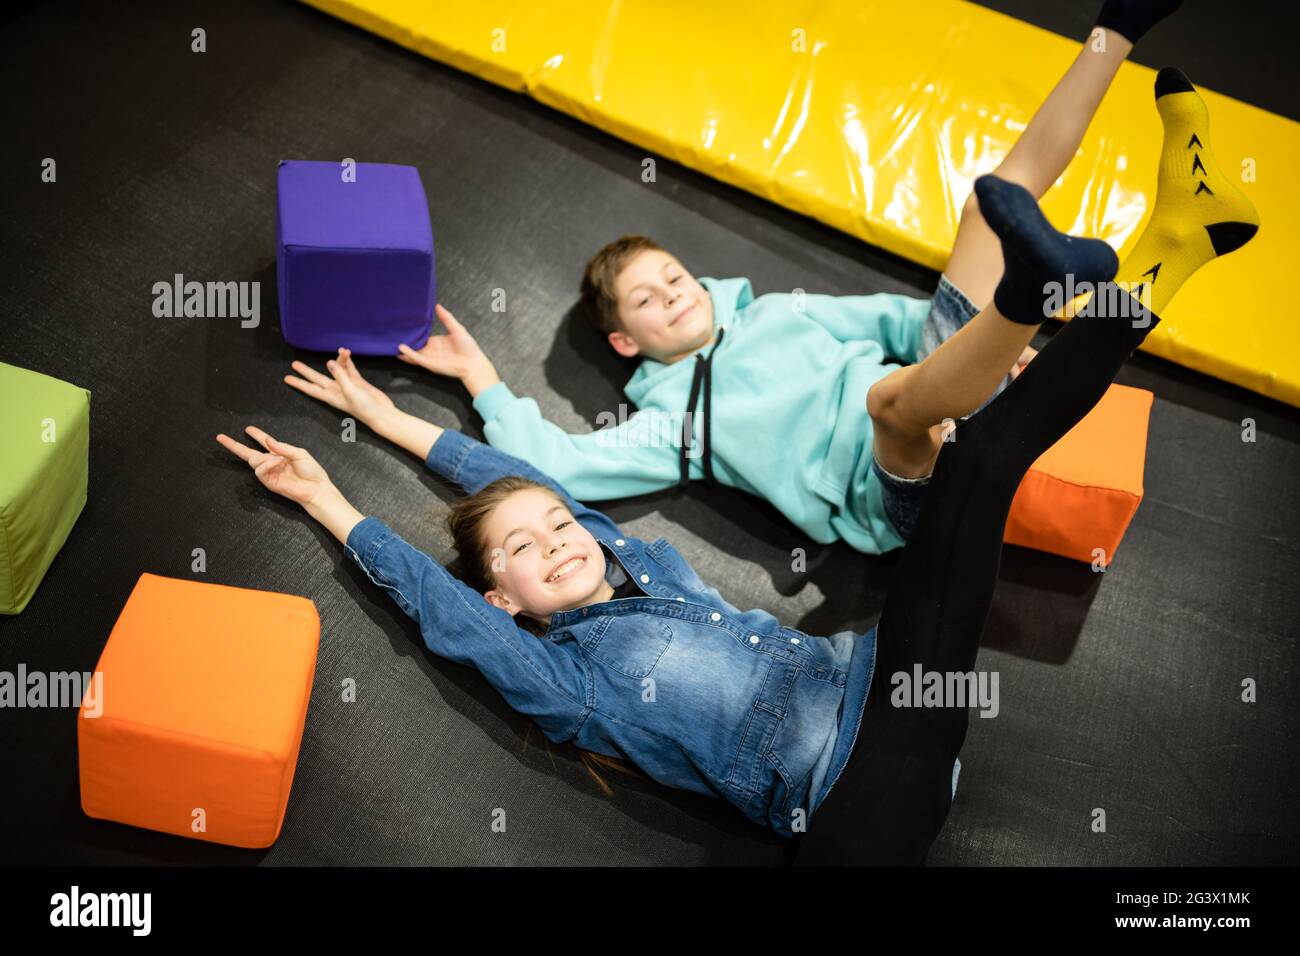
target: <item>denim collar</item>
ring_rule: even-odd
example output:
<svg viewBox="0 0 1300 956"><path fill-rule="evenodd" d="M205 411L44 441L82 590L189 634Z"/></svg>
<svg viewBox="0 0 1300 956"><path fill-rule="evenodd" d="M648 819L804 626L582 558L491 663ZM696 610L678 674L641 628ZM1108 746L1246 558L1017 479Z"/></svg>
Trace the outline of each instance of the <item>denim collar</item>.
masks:
<svg viewBox="0 0 1300 956"><path fill-rule="evenodd" d="M621 572L637 581L638 586L651 598L657 597L652 590L656 582L655 577L647 575L644 564L632 543L636 539L596 537L597 543L614 556ZM600 615L596 609L615 603L609 600L569 610L555 612L551 615L549 626L543 637L548 637L572 624L590 618L593 614ZM606 581L610 576L607 569Z"/></svg>

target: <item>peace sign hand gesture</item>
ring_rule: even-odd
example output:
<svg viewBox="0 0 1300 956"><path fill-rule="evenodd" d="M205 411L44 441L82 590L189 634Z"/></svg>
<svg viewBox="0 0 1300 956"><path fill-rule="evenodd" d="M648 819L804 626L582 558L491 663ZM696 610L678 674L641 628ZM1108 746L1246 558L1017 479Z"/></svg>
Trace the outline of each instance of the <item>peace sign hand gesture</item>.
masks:
<svg viewBox="0 0 1300 956"><path fill-rule="evenodd" d="M333 490L333 486L326 472L306 450L278 441L259 428L249 425L244 431L265 448L264 452L246 446L222 434L217 434L217 441L252 467L257 478L269 490L307 508L326 491Z"/></svg>

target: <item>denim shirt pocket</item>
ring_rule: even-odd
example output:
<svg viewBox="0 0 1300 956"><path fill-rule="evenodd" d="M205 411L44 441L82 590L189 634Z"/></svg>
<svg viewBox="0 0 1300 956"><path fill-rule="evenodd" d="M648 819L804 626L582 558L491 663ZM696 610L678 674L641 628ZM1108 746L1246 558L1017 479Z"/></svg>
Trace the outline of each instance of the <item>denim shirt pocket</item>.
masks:
<svg viewBox="0 0 1300 956"><path fill-rule="evenodd" d="M584 651L592 658L630 678L643 678L651 674L672 641L673 633L668 624L660 620L647 620L638 616L605 617L582 643Z"/></svg>
<svg viewBox="0 0 1300 956"><path fill-rule="evenodd" d="M646 546L645 550L647 554L657 560L670 545L669 540L665 537L659 537Z"/></svg>

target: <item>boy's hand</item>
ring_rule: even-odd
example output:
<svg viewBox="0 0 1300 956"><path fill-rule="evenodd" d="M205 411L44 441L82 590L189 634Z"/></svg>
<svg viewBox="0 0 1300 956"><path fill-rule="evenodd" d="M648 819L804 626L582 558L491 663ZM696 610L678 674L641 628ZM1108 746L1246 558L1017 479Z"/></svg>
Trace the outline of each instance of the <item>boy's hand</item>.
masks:
<svg viewBox="0 0 1300 956"><path fill-rule="evenodd" d="M1036 349L1026 346L1021 355L1017 360L1016 365L1012 368L1010 374L1013 381L1016 378L1027 364L1038 354Z"/></svg>
<svg viewBox="0 0 1300 956"><path fill-rule="evenodd" d="M216 436L219 443L250 465L259 481L271 491L308 508L325 492L332 490L333 486L324 470L306 450L277 441L261 429L250 425L244 431L265 448L265 452L254 450L222 434Z"/></svg>
<svg viewBox="0 0 1300 956"><path fill-rule="evenodd" d="M417 351L404 344L399 346L399 357L402 361L422 367L436 374L457 378L462 381L474 396L499 380L495 370L474 339L449 311L437 304L434 311L446 330L446 335L430 335L425 345Z"/></svg>
<svg viewBox="0 0 1300 956"><path fill-rule="evenodd" d="M364 379L352 361L350 350L340 347L337 359L326 362L332 378L321 374L300 361L294 361L291 366L305 378L286 375L283 381L298 390L352 416L373 427L376 421L396 408L393 401L382 391Z"/></svg>

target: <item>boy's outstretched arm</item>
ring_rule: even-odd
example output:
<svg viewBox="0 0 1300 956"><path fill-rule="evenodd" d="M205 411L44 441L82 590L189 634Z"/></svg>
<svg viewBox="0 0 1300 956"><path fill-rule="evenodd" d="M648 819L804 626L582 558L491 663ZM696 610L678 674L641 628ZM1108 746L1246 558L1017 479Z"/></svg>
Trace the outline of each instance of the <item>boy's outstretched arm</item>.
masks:
<svg viewBox="0 0 1300 956"><path fill-rule="evenodd" d="M609 416L619 423L584 434L570 434L543 418L534 400L515 397L469 332L440 304L434 309L447 334L432 336L418 352L403 344L399 358L437 374L458 378L470 393L476 410L484 418L486 438L493 447L532 464L581 500L607 500L645 494L671 487L679 480L681 419L649 412Z"/></svg>
<svg viewBox="0 0 1300 956"><path fill-rule="evenodd" d="M484 419L484 434L493 448L525 460L563 484L577 499L606 500L646 494L671 487L679 480L683 417L652 409L628 412L627 406L601 414L610 420L591 432L570 434L544 417L535 399L515 396L506 384L500 381L474 399L474 407ZM702 476L701 443L698 421L693 421L693 453L688 459L692 477Z"/></svg>

